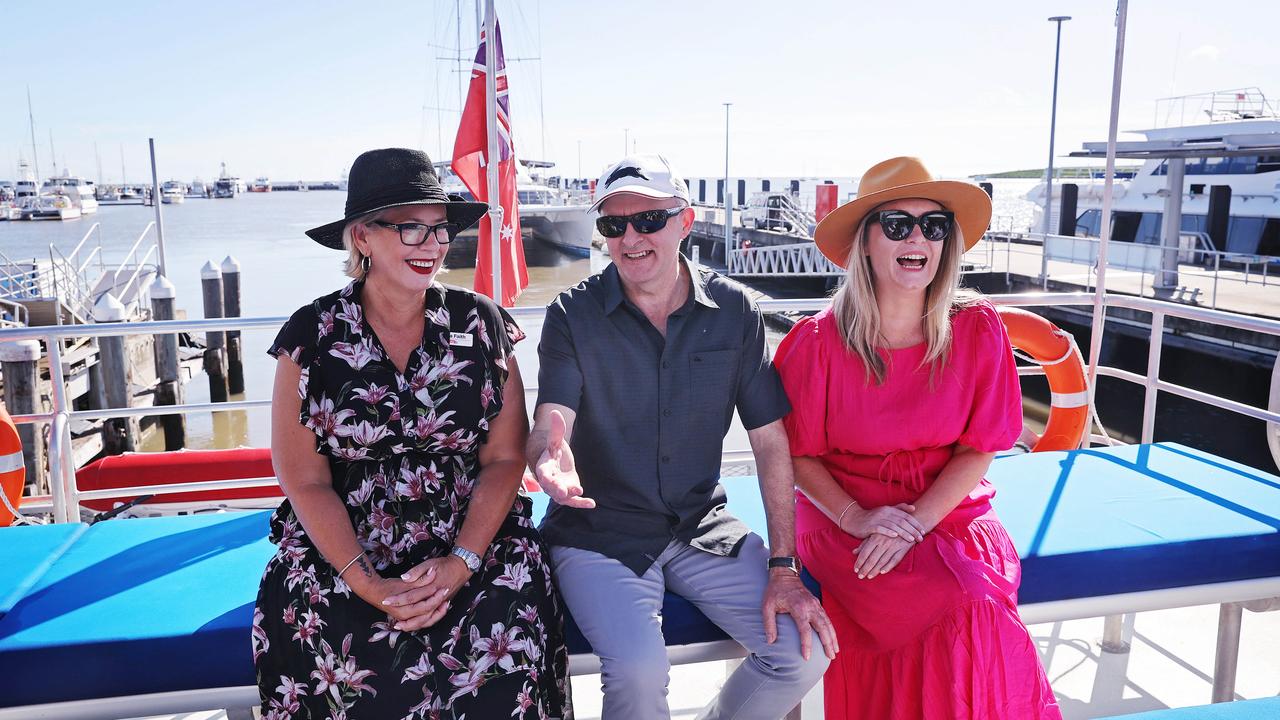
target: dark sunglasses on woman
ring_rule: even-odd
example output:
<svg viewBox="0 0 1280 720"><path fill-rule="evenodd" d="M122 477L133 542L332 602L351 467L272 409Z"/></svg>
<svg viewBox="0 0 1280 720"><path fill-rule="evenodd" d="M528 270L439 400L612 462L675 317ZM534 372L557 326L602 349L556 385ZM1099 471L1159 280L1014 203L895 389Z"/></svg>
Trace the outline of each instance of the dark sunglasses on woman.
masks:
<svg viewBox="0 0 1280 720"><path fill-rule="evenodd" d="M894 241L902 241L910 236L914 227L918 225L924 238L931 241L943 241L951 234L954 223L954 213L947 211L932 211L924 213L918 217L901 210L887 210L872 213L869 218L869 224L879 224L886 237Z"/></svg>
<svg viewBox="0 0 1280 720"><path fill-rule="evenodd" d="M639 234L650 234L662 230L666 225L669 219L677 216L687 208L683 206L678 208L651 210L624 216L601 216L597 218L596 223L597 230L603 237L612 239L622 237L625 233L628 222L632 225Z"/></svg>

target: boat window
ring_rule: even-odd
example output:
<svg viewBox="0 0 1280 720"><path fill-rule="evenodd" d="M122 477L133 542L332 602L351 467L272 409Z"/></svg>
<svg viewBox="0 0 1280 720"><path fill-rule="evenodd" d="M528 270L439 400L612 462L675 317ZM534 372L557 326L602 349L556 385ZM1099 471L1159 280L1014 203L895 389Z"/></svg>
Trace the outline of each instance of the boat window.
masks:
<svg viewBox="0 0 1280 720"><path fill-rule="evenodd" d="M1233 253L1252 254L1257 253L1266 219L1259 217L1232 217L1229 224L1228 235L1225 251Z"/></svg>
<svg viewBox="0 0 1280 720"><path fill-rule="evenodd" d="M1141 213L1122 211L1113 212L1111 235L1112 240L1124 242L1134 242L1142 215Z"/></svg>
<svg viewBox="0 0 1280 720"><path fill-rule="evenodd" d="M1162 216L1162 213L1142 213L1142 217L1137 229L1137 234L1133 241L1146 244L1160 244Z"/></svg>
<svg viewBox="0 0 1280 720"><path fill-rule="evenodd" d="M1231 158L1229 174L1254 174L1259 158L1256 156L1242 156Z"/></svg>
<svg viewBox="0 0 1280 720"><path fill-rule="evenodd" d="M1195 215L1185 214L1181 216L1181 232L1205 232L1206 215Z"/></svg>
<svg viewBox="0 0 1280 720"><path fill-rule="evenodd" d="M1255 173L1263 173L1280 171L1280 155L1275 155L1271 156L1263 156L1258 159L1255 169Z"/></svg>
<svg viewBox="0 0 1280 720"><path fill-rule="evenodd" d="M1280 218L1268 218L1266 222L1260 238L1259 244L1256 252L1261 255L1280 256Z"/></svg>
<svg viewBox="0 0 1280 720"><path fill-rule="evenodd" d="M1078 235L1090 237L1100 237L1100 210L1096 209L1091 209L1085 211L1077 217L1076 226L1076 231Z"/></svg>
<svg viewBox="0 0 1280 720"><path fill-rule="evenodd" d="M1201 174L1214 175L1229 174L1231 165L1230 158L1222 157L1205 158L1204 167Z"/></svg>

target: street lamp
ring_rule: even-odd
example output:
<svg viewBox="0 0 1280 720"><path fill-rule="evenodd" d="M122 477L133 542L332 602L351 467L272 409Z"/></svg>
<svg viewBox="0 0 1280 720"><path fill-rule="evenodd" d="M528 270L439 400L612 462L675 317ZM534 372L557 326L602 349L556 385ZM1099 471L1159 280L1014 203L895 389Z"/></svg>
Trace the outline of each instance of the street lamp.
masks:
<svg viewBox="0 0 1280 720"><path fill-rule="evenodd" d="M581 145L582 141L577 139L578 161L578 169L577 176L579 179L582 178L581 158Z"/></svg>
<svg viewBox="0 0 1280 720"><path fill-rule="evenodd" d="M624 128L624 158L630 154L629 128Z"/></svg>
<svg viewBox="0 0 1280 720"><path fill-rule="evenodd" d="M1068 16L1055 16L1047 19L1056 23L1056 29L1055 60L1054 67L1048 165L1046 173L1046 185L1043 230L1041 280L1047 290L1047 240L1050 233L1053 182L1054 141L1056 128L1056 105L1057 101L1061 32L1062 22L1072 19Z"/></svg>

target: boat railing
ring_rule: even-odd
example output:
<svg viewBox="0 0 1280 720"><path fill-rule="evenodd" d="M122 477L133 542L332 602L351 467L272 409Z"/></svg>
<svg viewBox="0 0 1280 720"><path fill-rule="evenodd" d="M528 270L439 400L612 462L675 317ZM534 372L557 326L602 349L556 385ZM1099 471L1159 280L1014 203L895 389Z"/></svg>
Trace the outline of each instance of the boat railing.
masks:
<svg viewBox="0 0 1280 720"><path fill-rule="evenodd" d="M27 308L20 303L8 299L0 298L0 328L27 326L29 319Z"/></svg>
<svg viewBox="0 0 1280 720"><path fill-rule="evenodd" d="M77 486L70 434L71 421L250 410L270 406L270 399L160 406L76 410L71 406L62 367L62 340L69 338L262 330L276 330L288 319L284 317L260 317L52 326L33 328L0 328L0 343L42 340L48 357L51 409L47 412L12 416L15 422L50 424L49 467L50 495L26 499L20 508L27 514L52 513L55 522L78 521L80 503L86 500L147 494L158 495L200 490L263 487L278 483L273 477L81 491ZM1270 407L1266 408L1236 401L1161 379L1159 371L1167 321L1172 318L1280 336L1280 321L1145 298L1107 294L1102 308L1123 308L1150 314L1150 336L1146 375L1108 366L1098 366L1097 374L1144 387L1141 442L1152 442L1161 393L1179 396L1265 422L1272 430L1280 424L1280 389L1274 373ZM1030 293L989 296L996 305L1031 307L1093 306L1095 299L1092 293ZM759 304L763 313L815 312L828 304L828 299L801 299L793 300L763 300ZM540 307L515 308L510 312L518 321L537 322L545 312ZM725 452L722 463L751 462L750 450ZM1043 373L1037 365L1018 368L1022 376ZM530 386L526 391L535 396L538 388Z"/></svg>
<svg viewBox="0 0 1280 720"><path fill-rule="evenodd" d="M40 281L40 267L34 258L29 261L15 261L8 257L4 252L0 250L0 297L15 298L34 298L43 296Z"/></svg>
<svg viewBox="0 0 1280 720"><path fill-rule="evenodd" d="M1241 309L1247 306L1261 307L1261 302L1249 302L1246 294L1280 284L1280 256L1232 252L1215 249L1206 232L1180 232L1180 243L1177 247L1137 242L1113 242L1109 244L1108 267L1108 291L1158 299L1214 309ZM1048 291L1050 281L1061 280L1092 290L1096 277L1096 264L1100 242L1099 238L1023 232L990 232L982 243L965 255L967 261L981 256L994 273L1004 272L1007 281L1014 274L1038 279L1042 289ZM1081 272L1063 271L1060 264L1084 266ZM1237 308L1228 307L1228 296Z"/></svg>

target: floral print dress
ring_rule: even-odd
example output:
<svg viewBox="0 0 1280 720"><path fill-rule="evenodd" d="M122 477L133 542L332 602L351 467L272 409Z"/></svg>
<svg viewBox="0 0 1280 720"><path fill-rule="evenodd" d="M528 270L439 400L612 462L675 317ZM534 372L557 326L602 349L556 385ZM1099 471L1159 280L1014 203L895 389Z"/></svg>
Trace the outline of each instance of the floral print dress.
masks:
<svg viewBox="0 0 1280 720"><path fill-rule="evenodd" d="M358 597L314 547L287 500L271 517L271 539L279 548L264 571L254 615L252 645L264 718L405 719L571 718L561 602L552 586L546 548L532 523L530 500L520 495L482 558L482 567L453 597L449 611L434 626L411 632L396 631L387 614ZM287 355L300 365L301 423L316 433L316 450L328 458L333 483L369 560L385 578L398 575L424 560L448 554L466 516L471 490L479 471L478 452L502 404L507 358L523 335L506 311L470 291L435 284L426 293L424 338L400 374L363 316L360 300L363 282L357 281L296 311L282 329L268 352Z"/></svg>

